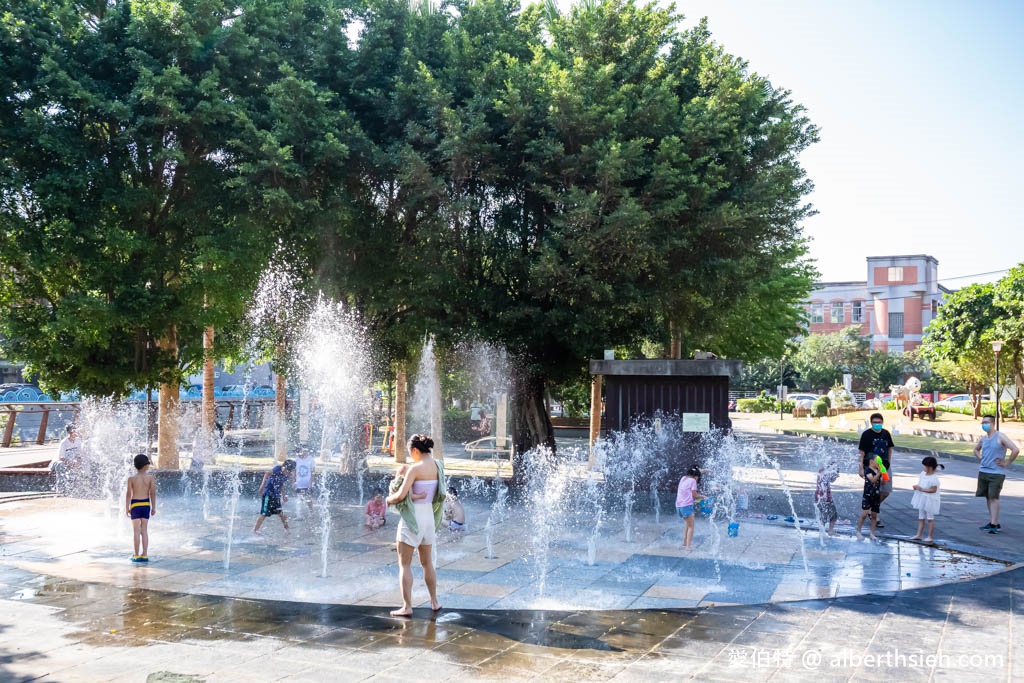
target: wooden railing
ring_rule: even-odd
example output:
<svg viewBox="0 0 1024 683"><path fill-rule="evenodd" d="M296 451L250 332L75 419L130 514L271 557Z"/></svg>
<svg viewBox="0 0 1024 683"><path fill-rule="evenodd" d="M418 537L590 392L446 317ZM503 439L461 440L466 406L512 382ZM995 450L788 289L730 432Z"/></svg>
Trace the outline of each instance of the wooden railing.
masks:
<svg viewBox="0 0 1024 683"><path fill-rule="evenodd" d="M0 442L0 447L7 448L11 446L14 436L17 420L20 415L40 415L40 422L34 443L40 445L46 444L46 435L51 413L72 412L71 422L77 421L81 406L80 402L19 402L15 403L0 403L0 416L7 416ZM227 416L224 427L228 430L233 429L237 411L245 409L247 413L256 409L256 418L254 426L260 428L264 426L268 406L273 408L276 400L272 397L265 398L235 398L215 400L215 407L219 409L227 408ZM157 400L151 402L150 419L155 420ZM286 401L286 411L290 411L293 407L294 400L290 399Z"/></svg>

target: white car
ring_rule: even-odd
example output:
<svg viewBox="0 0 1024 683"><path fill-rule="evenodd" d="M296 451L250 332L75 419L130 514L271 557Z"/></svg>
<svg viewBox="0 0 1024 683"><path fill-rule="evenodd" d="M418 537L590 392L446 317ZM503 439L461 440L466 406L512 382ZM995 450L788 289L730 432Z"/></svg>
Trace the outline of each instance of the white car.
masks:
<svg viewBox="0 0 1024 683"><path fill-rule="evenodd" d="M816 401L819 397L818 395L807 393L792 393L787 396L788 401L798 402L803 400Z"/></svg>
<svg viewBox="0 0 1024 683"><path fill-rule="evenodd" d="M935 403L936 407L949 408L956 409L968 407L973 407L972 397L963 393L945 398Z"/></svg>

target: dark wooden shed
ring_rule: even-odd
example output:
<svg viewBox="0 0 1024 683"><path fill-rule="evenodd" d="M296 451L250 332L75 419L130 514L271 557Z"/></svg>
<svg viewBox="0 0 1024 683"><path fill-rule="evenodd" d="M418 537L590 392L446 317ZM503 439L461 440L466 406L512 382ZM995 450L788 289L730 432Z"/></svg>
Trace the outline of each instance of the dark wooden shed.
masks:
<svg viewBox="0 0 1024 683"><path fill-rule="evenodd" d="M602 431L626 431L639 419L651 418L658 414L689 416L696 429L701 425L702 416L706 414L708 427L727 428L731 426L728 414L728 395L730 379L738 379L743 364L736 360L590 360L590 374L602 376L605 388L605 411Z"/></svg>

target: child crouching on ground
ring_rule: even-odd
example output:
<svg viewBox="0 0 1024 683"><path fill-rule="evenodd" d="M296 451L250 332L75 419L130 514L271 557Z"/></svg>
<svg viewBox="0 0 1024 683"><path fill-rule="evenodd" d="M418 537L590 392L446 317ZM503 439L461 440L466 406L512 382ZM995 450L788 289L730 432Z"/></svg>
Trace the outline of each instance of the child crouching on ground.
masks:
<svg viewBox="0 0 1024 683"><path fill-rule="evenodd" d="M377 489L374 494L373 498L368 503L365 510L365 517L364 526L370 530L374 530L386 525L386 506L382 489Z"/></svg>
<svg viewBox="0 0 1024 683"><path fill-rule="evenodd" d="M458 493L455 487L449 486L447 490L447 495L444 506L444 519L448 524L449 531L453 533L460 532L465 528L466 520L465 511L461 502L458 498Z"/></svg>

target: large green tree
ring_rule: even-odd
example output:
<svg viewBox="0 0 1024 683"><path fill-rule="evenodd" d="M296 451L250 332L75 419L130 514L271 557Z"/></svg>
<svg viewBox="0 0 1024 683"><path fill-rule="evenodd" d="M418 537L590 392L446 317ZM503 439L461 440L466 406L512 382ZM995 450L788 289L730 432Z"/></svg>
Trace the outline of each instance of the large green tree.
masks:
<svg viewBox="0 0 1024 683"><path fill-rule="evenodd" d="M79 2L12 0L0 19L0 222L0 321L6 354L25 361L51 386L100 394L123 394L131 387L173 382L202 359L202 328L230 326L239 319L261 263L257 225L231 185L241 176L230 142L239 134L240 104L228 95L224 76L240 65L225 54L237 3L200 0L177 2Z"/></svg>
<svg viewBox="0 0 1024 683"><path fill-rule="evenodd" d="M803 386L808 389L826 391L835 385L841 383L843 374L854 373L863 365L868 354L869 341L861 336L857 325L851 325L836 333L811 335L805 338L791 360L800 375Z"/></svg>
<svg viewBox="0 0 1024 683"><path fill-rule="evenodd" d="M931 362L941 375L962 382L974 396L975 417L980 416L980 394L995 376L995 361L991 343L995 336L995 328L998 318L998 312L994 304L995 288L993 284L974 284L952 293L927 328L922 347L922 355Z"/></svg>
<svg viewBox="0 0 1024 683"><path fill-rule="evenodd" d="M12 355L32 361L50 383L103 393L175 378L201 356L200 331L210 323L230 332L271 253L306 266L302 285L344 300L363 315L385 360L407 361L428 331L445 344L469 336L502 344L516 363L513 429L517 451L554 441L542 400L549 383L579 377L587 360L609 346L638 346L644 338L665 341L671 326L687 343L749 359L779 353L801 321L798 309L813 276L798 223L811 211L802 199L810 188L796 157L817 135L790 97L712 41L705 25L682 32L675 11L623 0L584 3L561 15L552 5L523 8L510 0L457 0L437 6L386 0L115 1L95 4L17 0L2 27L0 246L9 268L0 278L0 323ZM280 361L287 351L275 337L265 351Z"/></svg>

